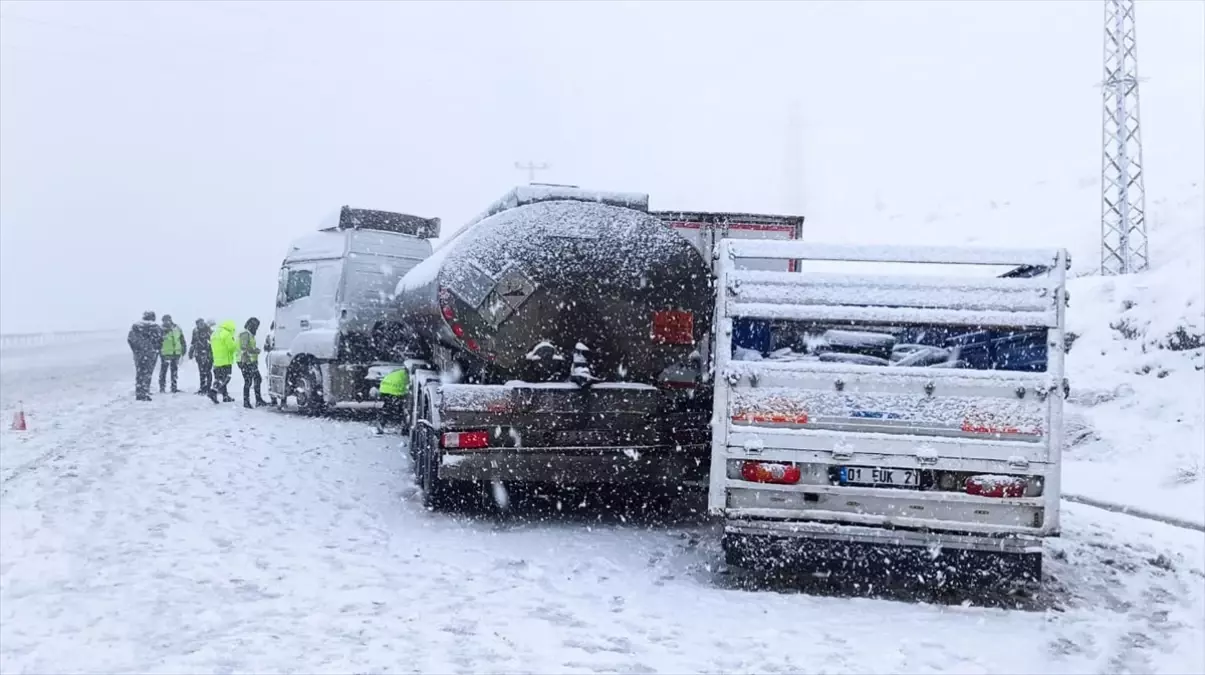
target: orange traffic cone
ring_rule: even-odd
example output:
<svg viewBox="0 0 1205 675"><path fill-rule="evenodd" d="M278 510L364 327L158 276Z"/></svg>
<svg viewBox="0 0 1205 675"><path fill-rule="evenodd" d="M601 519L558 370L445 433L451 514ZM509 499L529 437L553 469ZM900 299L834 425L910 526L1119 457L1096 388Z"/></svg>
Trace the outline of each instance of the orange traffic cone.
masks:
<svg viewBox="0 0 1205 675"><path fill-rule="evenodd" d="M23 404L14 415L11 427L12 430L17 431L26 431L27 429L25 417L23 410Z"/></svg>

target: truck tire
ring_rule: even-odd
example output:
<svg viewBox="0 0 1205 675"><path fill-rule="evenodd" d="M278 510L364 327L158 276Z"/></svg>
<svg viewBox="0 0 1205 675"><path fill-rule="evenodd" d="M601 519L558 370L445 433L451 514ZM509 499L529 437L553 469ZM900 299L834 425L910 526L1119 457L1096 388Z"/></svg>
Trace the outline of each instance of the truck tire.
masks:
<svg viewBox="0 0 1205 675"><path fill-rule="evenodd" d="M315 416L320 415L326 411L326 406L323 396L321 373L317 364L306 364L299 369L293 380L298 409L302 414Z"/></svg>
<svg viewBox="0 0 1205 675"><path fill-rule="evenodd" d="M454 500L452 495L453 487L450 481L438 478L438 449L436 445L435 438L429 427L424 425L416 435L420 440L420 445L417 450L418 460L416 464L419 471L419 486L422 492L422 507L432 511L444 511L448 509Z"/></svg>
<svg viewBox="0 0 1205 675"><path fill-rule="evenodd" d="M422 477L421 464L421 458L419 450L422 444L422 426L415 426L410 430L408 452L412 466L412 470L415 480L421 484Z"/></svg>

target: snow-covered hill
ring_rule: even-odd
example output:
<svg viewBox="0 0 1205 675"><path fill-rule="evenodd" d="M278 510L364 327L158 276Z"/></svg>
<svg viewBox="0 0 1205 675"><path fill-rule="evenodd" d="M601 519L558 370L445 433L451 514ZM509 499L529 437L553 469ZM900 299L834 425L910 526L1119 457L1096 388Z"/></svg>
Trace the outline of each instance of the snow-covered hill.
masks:
<svg viewBox="0 0 1205 675"><path fill-rule="evenodd" d="M1071 420L1083 422L1080 438L1070 437L1065 488L1101 499L1130 504L1200 522L1205 521L1205 351L1202 347L1205 334L1205 198L1199 185L1180 199L1153 204L1149 231L1153 267L1149 272L1119 277L1084 276L1071 282L1072 304L1068 319L1068 329L1078 336L1068 356L1068 370L1073 386Z"/></svg>

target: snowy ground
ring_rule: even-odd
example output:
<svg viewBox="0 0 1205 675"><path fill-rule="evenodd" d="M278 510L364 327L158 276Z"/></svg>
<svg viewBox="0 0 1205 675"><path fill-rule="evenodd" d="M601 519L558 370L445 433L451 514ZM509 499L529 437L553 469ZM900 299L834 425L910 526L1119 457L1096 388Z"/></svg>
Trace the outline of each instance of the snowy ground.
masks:
<svg viewBox="0 0 1205 675"><path fill-rule="evenodd" d="M853 672L1205 672L1205 543L1201 534L1073 504L1064 510L1064 536L1048 548L1050 609L1023 611L737 589L721 571L715 527L696 518L658 526L586 508L532 518L441 516L421 509L405 452L360 421L320 420L212 403L189 392L140 404L132 398L132 363L120 334L70 349L12 348L0 355L4 420L21 398L32 430L0 433L0 671L6 672ZM196 385L192 364L182 369L186 391Z"/></svg>
<svg viewBox="0 0 1205 675"><path fill-rule="evenodd" d="M1099 499L1120 502L1199 523L1205 523L1205 347L1186 348L1185 339L1205 337L1205 189L1199 185L1185 191L1183 198L1158 204L1151 226L1151 272L1120 277L1083 276L1070 283L1071 307L1068 313L1068 329L1080 335L1068 355L1067 370L1073 388L1068 418L1084 430L1083 439L1068 450L1065 489Z"/></svg>

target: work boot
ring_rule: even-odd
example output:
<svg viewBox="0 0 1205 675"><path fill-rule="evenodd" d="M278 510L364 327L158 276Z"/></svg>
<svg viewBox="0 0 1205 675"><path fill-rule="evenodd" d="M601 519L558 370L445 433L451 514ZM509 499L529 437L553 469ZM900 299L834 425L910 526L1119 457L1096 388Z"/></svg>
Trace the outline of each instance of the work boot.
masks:
<svg viewBox="0 0 1205 675"><path fill-rule="evenodd" d="M210 390L208 393L208 397L214 404L218 404L219 402L217 395L215 391Z"/></svg>
<svg viewBox="0 0 1205 675"><path fill-rule="evenodd" d="M249 400L245 400L244 403L244 407L248 409L254 409L254 405L253 407Z"/></svg>
<svg viewBox="0 0 1205 675"><path fill-rule="evenodd" d="M257 398L255 402L255 407L264 407L269 405L265 400L261 398Z"/></svg>
<svg viewBox="0 0 1205 675"><path fill-rule="evenodd" d="M235 400L234 398L229 396L230 395L224 395L222 399L222 402L234 402Z"/></svg>
<svg viewBox="0 0 1205 675"><path fill-rule="evenodd" d="M166 393L165 388L166 387L160 387L160 390L159 390L161 394Z"/></svg>

